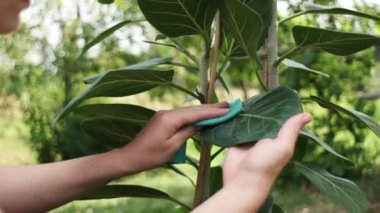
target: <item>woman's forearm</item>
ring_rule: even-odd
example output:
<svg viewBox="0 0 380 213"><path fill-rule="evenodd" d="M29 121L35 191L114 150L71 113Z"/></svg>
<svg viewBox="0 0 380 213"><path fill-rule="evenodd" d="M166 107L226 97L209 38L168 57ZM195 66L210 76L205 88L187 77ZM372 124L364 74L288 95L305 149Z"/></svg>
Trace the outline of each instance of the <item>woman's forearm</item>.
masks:
<svg viewBox="0 0 380 213"><path fill-rule="evenodd" d="M233 212L246 213L250 213L257 212L265 201L270 191L272 185L274 181L274 178L267 177L263 177L251 175L247 176L241 175L236 177L236 178L214 195L193 211L193 213L205 213L209 212L228 213Z"/></svg>
<svg viewBox="0 0 380 213"><path fill-rule="evenodd" d="M53 163L29 166L4 166L0 167L0 208L7 212L45 212L68 202L79 197L85 193L91 190L101 186L116 178L140 171L132 165L133 156L127 154L118 149L109 152L71 160Z"/></svg>

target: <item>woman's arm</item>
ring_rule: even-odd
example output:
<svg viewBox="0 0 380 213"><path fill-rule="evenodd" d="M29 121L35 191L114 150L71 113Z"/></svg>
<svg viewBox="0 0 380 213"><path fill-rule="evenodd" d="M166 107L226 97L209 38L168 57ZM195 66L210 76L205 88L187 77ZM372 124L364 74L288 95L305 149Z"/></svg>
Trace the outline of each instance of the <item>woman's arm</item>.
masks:
<svg viewBox="0 0 380 213"><path fill-rule="evenodd" d="M307 123L311 121L311 115L307 113L303 113L292 117L286 122L275 139L264 139L257 142L253 145L251 144L230 148L227 155L223 169L223 177L224 185L221 190L193 211L195 213L205 213L209 212L228 213L232 212L245 213L257 212L265 201L275 180L285 165L289 162L294 151L295 145L299 132Z"/></svg>
<svg viewBox="0 0 380 213"><path fill-rule="evenodd" d="M191 124L199 120L211 118L224 115L228 112L228 103L219 103L221 104L205 105L158 112L148 123L132 142L125 147L104 153L60 162L39 165L27 166L4 166L0 167L0 208L6 212L45 212L73 200L90 191L105 184L114 179L156 167L169 161L177 149L182 145L184 141L195 133L198 130Z"/></svg>

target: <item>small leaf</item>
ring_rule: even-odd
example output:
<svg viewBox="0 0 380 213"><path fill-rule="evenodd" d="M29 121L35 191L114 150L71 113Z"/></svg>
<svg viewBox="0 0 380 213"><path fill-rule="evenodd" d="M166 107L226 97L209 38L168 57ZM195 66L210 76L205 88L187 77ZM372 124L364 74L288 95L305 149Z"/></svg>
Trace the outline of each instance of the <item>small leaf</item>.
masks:
<svg viewBox="0 0 380 213"><path fill-rule="evenodd" d="M298 162L294 162L296 167L305 177L311 181L313 185L319 189L323 194L329 197L338 204L346 208L351 212L366 212L367 208L367 201L365 195L357 185L349 180L334 176L328 172L323 168L314 165Z"/></svg>
<svg viewBox="0 0 380 213"><path fill-rule="evenodd" d="M214 16L215 16L218 2L214 0L162 0L158 1L154 0L138 0L138 4L141 10L148 21L152 25L162 33L170 37L176 37L186 35L200 34L207 40L209 40L209 32Z"/></svg>
<svg viewBox="0 0 380 213"><path fill-rule="evenodd" d="M314 96L310 96L310 100L317 102L321 107L332 109L339 111L354 118L358 121L359 121L365 125L374 133L380 138L380 125L370 117L367 115L361 112L349 109L344 108L329 101L323 98Z"/></svg>
<svg viewBox="0 0 380 213"><path fill-rule="evenodd" d="M257 55L256 51L262 35L263 29L263 21L258 13L241 2L237 0L224 0L220 2L220 6L221 20L228 33L231 34L246 54L255 61L257 61Z"/></svg>
<svg viewBox="0 0 380 213"><path fill-rule="evenodd" d="M318 7L311 7L305 8L308 10L302 11L284 19L279 22L279 24L281 24L285 22L295 18L302 15L309 14L329 14L336 15L334 14L345 15L350 15L371 19L376 21L380 21L380 17L360 12L347 9L343 8L335 8L327 7L322 5L322 7L318 6L320 5L312 5Z"/></svg>
<svg viewBox="0 0 380 213"><path fill-rule="evenodd" d="M276 137L279 130L285 121L292 116L302 112L302 104L297 94L288 88L284 87L279 87L263 95L255 96L243 102L244 111L234 118L223 123L206 129L202 133L202 137L209 142L222 147L227 147L235 145L259 140L265 138L272 138Z"/></svg>
<svg viewBox="0 0 380 213"><path fill-rule="evenodd" d="M147 70L113 70L106 73L100 78L80 94L68 103L56 118L52 125L54 128L58 121L64 117L79 105L85 100L90 98L99 97L121 97L135 94L143 92L154 88L160 86L165 85L169 85L173 77L174 72L171 70L167 71Z"/></svg>
<svg viewBox="0 0 380 213"><path fill-rule="evenodd" d="M88 118L108 118L115 119L124 120L131 123L143 125L156 113L150 109L135 105L125 104L91 104L89 105L84 105L79 107L74 111L75 113Z"/></svg>
<svg viewBox="0 0 380 213"><path fill-rule="evenodd" d="M333 148L323 141L318 137L312 133L304 129L302 129L300 134L301 136L316 142L322 146L325 150L340 158L350 162L352 161L342 155L336 152Z"/></svg>
<svg viewBox="0 0 380 213"><path fill-rule="evenodd" d="M295 26L293 29L293 36L297 45L301 49L311 48L320 49L327 52L335 55L344 56L352 54L368 48L380 42L380 38L375 36L365 34L355 33L349 33L331 30L328 30L317 28L301 26Z"/></svg>
<svg viewBox="0 0 380 213"><path fill-rule="evenodd" d="M113 0L98 0L99 3L104 4L111 4L115 1Z"/></svg>
<svg viewBox="0 0 380 213"><path fill-rule="evenodd" d="M84 196L80 198L81 200L100 199L120 198L125 197L130 197L151 198L166 199L170 199L170 196L166 193L156 189L148 187L136 185L106 185L96 190L90 194Z"/></svg>
<svg viewBox="0 0 380 213"><path fill-rule="evenodd" d="M211 167L210 172L210 196L211 196L220 190L223 186L223 170L221 166L214 166L216 167Z"/></svg>
<svg viewBox="0 0 380 213"><path fill-rule="evenodd" d="M134 22L130 20L125 20L121 22L116 24L108 29L99 34L99 35L85 45L82 51L81 55L82 55L87 52L90 48L97 44L112 34L119 29L130 23ZM111 3L114 1L112 0L104 0ZM100 0L99 1L100 3Z"/></svg>
<svg viewBox="0 0 380 213"><path fill-rule="evenodd" d="M329 75L320 71L319 71L312 69L311 69L300 63L289 59L285 59L281 62L288 67L298 69L304 70L315 74L321 75L328 78L330 77Z"/></svg>

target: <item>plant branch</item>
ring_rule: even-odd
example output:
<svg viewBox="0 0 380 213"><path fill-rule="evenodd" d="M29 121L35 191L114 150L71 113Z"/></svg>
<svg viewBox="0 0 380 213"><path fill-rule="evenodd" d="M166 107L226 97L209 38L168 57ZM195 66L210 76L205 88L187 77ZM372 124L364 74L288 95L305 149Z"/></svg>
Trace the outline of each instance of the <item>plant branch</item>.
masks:
<svg viewBox="0 0 380 213"><path fill-rule="evenodd" d="M301 49L299 46L297 46L285 53L276 60L274 62L273 66L276 67L277 67L279 63L280 63L286 58L288 58L293 55Z"/></svg>
<svg viewBox="0 0 380 213"><path fill-rule="evenodd" d="M272 0L272 19L271 24L268 30L268 38L266 48L267 46L266 53L267 51L268 61L268 74L267 78L268 84L268 88L271 89L277 87L279 84L279 74L275 64L278 56L278 35L277 14L277 0Z"/></svg>
<svg viewBox="0 0 380 213"><path fill-rule="evenodd" d="M221 33L221 29L220 16L219 11L216 15L216 23L214 36L213 57L210 72L210 78L209 82L207 99L207 103L211 103L214 92L214 87L217 74L216 75L217 69L218 59L219 53L220 37Z"/></svg>

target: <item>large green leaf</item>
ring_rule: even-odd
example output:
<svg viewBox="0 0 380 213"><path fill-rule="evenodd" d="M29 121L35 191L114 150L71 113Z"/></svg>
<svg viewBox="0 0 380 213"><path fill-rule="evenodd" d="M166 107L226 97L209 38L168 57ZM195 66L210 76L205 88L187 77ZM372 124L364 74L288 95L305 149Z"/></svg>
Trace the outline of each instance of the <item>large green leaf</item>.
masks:
<svg viewBox="0 0 380 213"><path fill-rule="evenodd" d="M299 12L295 14L280 21L279 24L281 24L292 19L302 15L309 14L332 14L347 15L351 15L365 18L372 19L376 21L380 21L380 17L364 13L347 9L343 8L333 8L325 7L323 8L319 8L311 9Z"/></svg>
<svg viewBox="0 0 380 213"><path fill-rule="evenodd" d="M125 104L91 104L89 105L84 105L79 107L74 111L75 113L88 118L107 118L123 120L131 123L143 125L155 114L155 111L147 108L135 105Z"/></svg>
<svg viewBox="0 0 380 213"><path fill-rule="evenodd" d="M344 56L352 54L368 48L380 42L380 38L375 36L365 34L355 33L350 33L323 29L310 27L300 26L295 26L293 29L293 36L298 47L296 48L302 49L311 48L320 49L335 55Z"/></svg>
<svg viewBox="0 0 380 213"><path fill-rule="evenodd" d="M147 69L157 65L165 64L169 64L173 59L174 58L152 58L154 59L147 60L136 64L130 65L126 67L118 69L116 70L132 70L143 69ZM105 74L103 73L102 73L86 79L83 81L88 84L91 84L95 82Z"/></svg>
<svg viewBox="0 0 380 213"><path fill-rule="evenodd" d="M238 0L222 0L220 3L220 8L221 20L225 29L228 34L232 35L239 45L239 46L248 56L254 60L257 60L257 54L256 52L262 36L264 25L259 13L248 6ZM265 10L261 11L265 13Z"/></svg>
<svg viewBox="0 0 380 213"><path fill-rule="evenodd" d="M209 33L211 25L217 9L217 1L213 0L142 0L138 0L139 7L150 24L151 24L162 33L170 37L175 37L185 35L189 35L200 34L207 39L209 39Z"/></svg>
<svg viewBox="0 0 380 213"><path fill-rule="evenodd" d="M349 109L344 108L329 101L323 98L314 96L310 96L310 100L317 102L320 106L326 108L336 110L352 117L359 121L365 125L380 138L380 125L370 117L367 115L361 112Z"/></svg>
<svg viewBox="0 0 380 213"><path fill-rule="evenodd" d="M326 171L325 169L318 166L298 162L294 162L298 170L308 179L312 182L314 186L318 188L322 193L329 197L338 204L346 208L351 212L357 213L366 212L367 208L367 203L365 195L356 184L346 179L341 178L333 175Z"/></svg>
<svg viewBox="0 0 380 213"><path fill-rule="evenodd" d="M262 34L259 42L257 48L260 48L264 43L268 35L268 30L270 26L272 19L272 11L273 13L272 1L264 0L239 0L244 3L250 8L257 12L262 20L263 28Z"/></svg>
<svg viewBox="0 0 380 213"><path fill-rule="evenodd" d="M99 35L92 40L86 44L85 45L82 51L81 55L82 55L88 51L89 49L103 40L114 33L114 32L128 24L134 22L130 20L125 20L121 22L116 24L108 29L99 34ZM111 2L113 2L112 0Z"/></svg>
<svg viewBox="0 0 380 213"><path fill-rule="evenodd" d="M302 129L300 134L302 138L303 137L306 138L318 143L320 145L327 151L340 158L345 160L350 161L349 159L340 154L336 152L333 148L323 141L318 137L312 133L304 129Z"/></svg>
<svg viewBox="0 0 380 213"><path fill-rule="evenodd" d="M129 122L130 121L116 119L98 118L89 119L82 122L81 127L87 134L91 136L99 142L106 144L110 148L115 148L120 147L125 145L129 142L133 140L133 139L141 129L142 129L143 125Z"/></svg>
<svg viewBox="0 0 380 213"><path fill-rule="evenodd" d="M272 138L276 137L279 130L285 121L290 117L301 112L302 112L302 104L297 94L288 88L284 87L279 87L273 90L272 90L265 94L253 97L243 102L244 111L234 118L221 124L205 129L202 133L202 135L206 141L222 147L227 147L243 143L255 141L265 138Z"/></svg>
<svg viewBox="0 0 380 213"><path fill-rule="evenodd" d="M106 73L99 79L90 86L79 95L69 102L60 113L54 121L52 125L55 126L57 122L65 116L74 109L85 100L90 98L99 97L119 97L131 95L146 91L162 85L170 85L173 77L174 72L171 70L167 71L147 70L113 70Z"/></svg>

